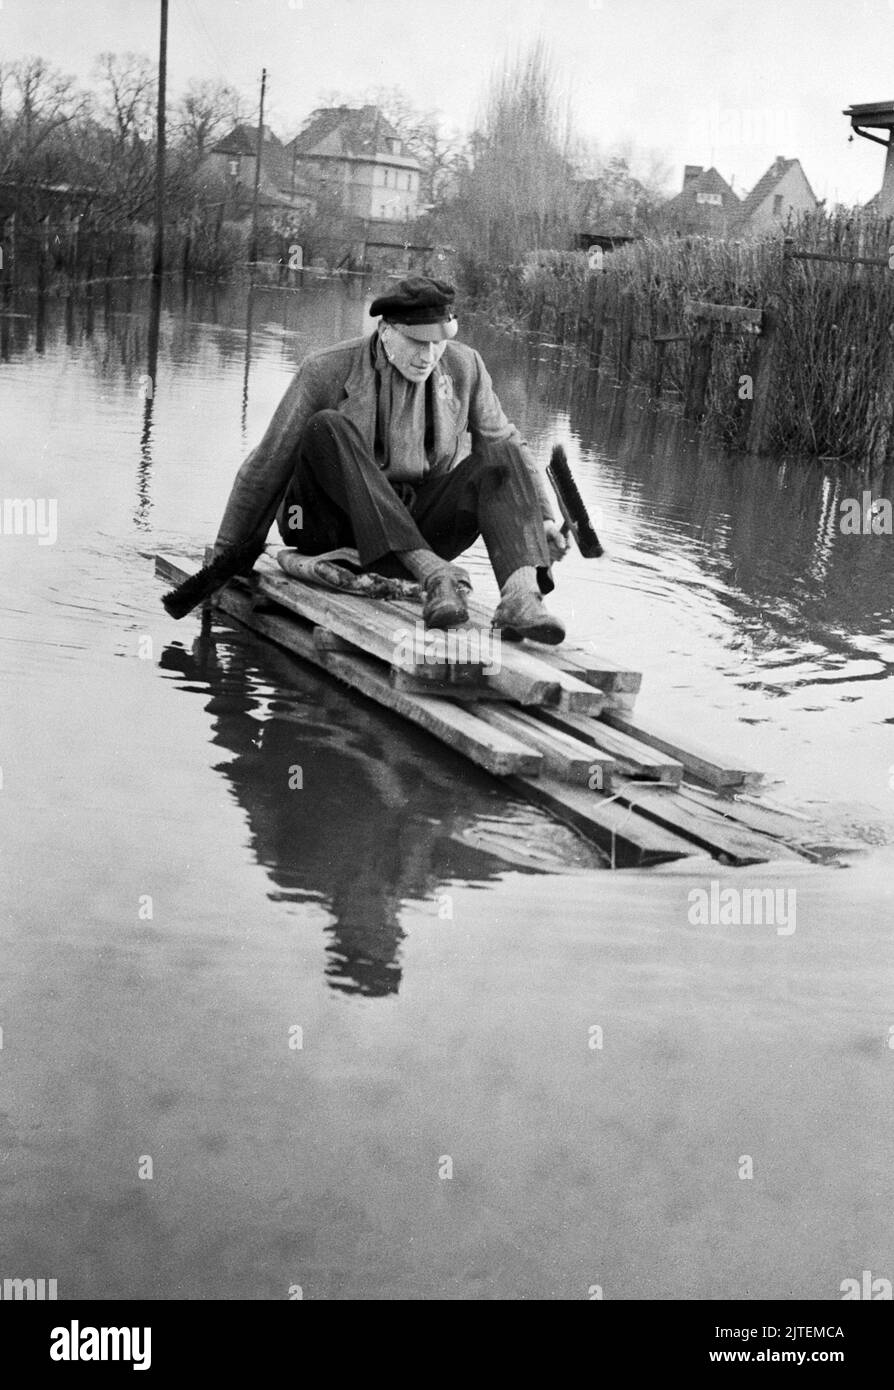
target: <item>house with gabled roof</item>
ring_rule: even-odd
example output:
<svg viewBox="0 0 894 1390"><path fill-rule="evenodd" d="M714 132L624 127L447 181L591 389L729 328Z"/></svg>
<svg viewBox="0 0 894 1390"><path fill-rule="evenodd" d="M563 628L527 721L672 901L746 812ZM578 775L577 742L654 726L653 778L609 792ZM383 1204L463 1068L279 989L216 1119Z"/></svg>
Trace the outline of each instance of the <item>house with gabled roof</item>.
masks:
<svg viewBox="0 0 894 1390"><path fill-rule="evenodd" d="M773 163L743 200L735 230L737 234L758 235L779 230L791 216L812 212L820 205L805 175L799 160L777 156Z"/></svg>
<svg viewBox="0 0 894 1390"><path fill-rule="evenodd" d="M739 216L741 205L738 195L714 167L705 170L703 166L685 165L682 190L663 205L662 218L674 229L682 232L721 235L730 230Z"/></svg>
<svg viewBox="0 0 894 1390"><path fill-rule="evenodd" d="M225 182L229 188L229 214L236 219L250 212L253 195L258 145L258 128L240 123L212 147L202 167L204 175ZM314 190L296 175L287 148L265 124L261 144L259 191L259 207L263 210L279 209L300 211L313 205Z"/></svg>
<svg viewBox="0 0 894 1390"><path fill-rule="evenodd" d="M421 164L406 148L402 137L375 105L357 107L319 108L311 113L298 135L286 146L286 156L299 177L311 183L320 183L340 193L346 213L360 218L407 223L418 217Z"/></svg>

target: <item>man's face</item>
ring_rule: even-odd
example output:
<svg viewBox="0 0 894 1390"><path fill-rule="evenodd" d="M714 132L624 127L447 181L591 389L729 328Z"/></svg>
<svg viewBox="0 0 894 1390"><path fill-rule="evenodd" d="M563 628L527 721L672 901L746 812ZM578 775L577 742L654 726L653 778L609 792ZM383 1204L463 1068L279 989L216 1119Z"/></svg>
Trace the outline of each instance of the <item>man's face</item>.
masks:
<svg viewBox="0 0 894 1390"><path fill-rule="evenodd" d="M446 341L434 342L424 341L409 337L400 325L383 324L380 331L383 348L389 361L408 380L415 383L425 382L446 349Z"/></svg>

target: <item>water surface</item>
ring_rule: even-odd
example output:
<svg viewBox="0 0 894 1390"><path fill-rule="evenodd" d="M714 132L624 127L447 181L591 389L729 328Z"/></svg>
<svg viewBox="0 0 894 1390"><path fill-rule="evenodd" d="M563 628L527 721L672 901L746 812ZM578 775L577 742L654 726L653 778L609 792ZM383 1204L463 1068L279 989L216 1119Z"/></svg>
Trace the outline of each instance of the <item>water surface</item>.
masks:
<svg viewBox="0 0 894 1390"><path fill-rule="evenodd" d="M0 738L4 970L0 979L0 1277L58 1277L60 1297L286 1298L292 1285L318 1298L580 1298L597 1282L607 1297L836 1297L843 1278L891 1271L890 1120L892 642L890 538L841 536L838 503L867 487L891 497L891 481L817 465L731 458L634 396L473 322L463 332L484 353L503 403L541 456L563 439L609 553L601 563L566 560L555 600L572 630L645 672L641 709L729 748L781 779L776 793L858 836L867 853L846 869L603 873L597 853L423 735L237 628L167 620L147 556L158 549L198 554L215 533L234 473L306 351L369 328L362 287L318 286L298 294L203 287L167 297L150 399L145 292L122 284L77 301L20 299L0 321L0 461L3 497L58 499L58 542L0 535ZM689 925L688 890L727 872L734 882L798 886L798 931ZM494 596L482 551L471 563L482 596ZM741 1155L754 1157L754 1180L738 1178ZM604 1028L603 1049L588 1047L591 1025Z"/></svg>

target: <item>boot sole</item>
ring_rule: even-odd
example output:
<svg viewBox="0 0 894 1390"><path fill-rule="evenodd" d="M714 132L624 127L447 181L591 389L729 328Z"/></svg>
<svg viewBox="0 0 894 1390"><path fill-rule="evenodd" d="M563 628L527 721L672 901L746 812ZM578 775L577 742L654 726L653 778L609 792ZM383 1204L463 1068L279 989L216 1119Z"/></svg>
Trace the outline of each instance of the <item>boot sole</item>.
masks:
<svg viewBox="0 0 894 1390"><path fill-rule="evenodd" d="M426 628L436 630L442 630L464 626L469 620L468 610L452 609L446 612L436 613L430 616L423 615L423 623Z"/></svg>
<svg viewBox="0 0 894 1390"><path fill-rule="evenodd" d="M559 645L565 640L565 631L560 627L547 623L524 628L509 626L497 628L505 639L511 642L519 642L525 639L547 645Z"/></svg>

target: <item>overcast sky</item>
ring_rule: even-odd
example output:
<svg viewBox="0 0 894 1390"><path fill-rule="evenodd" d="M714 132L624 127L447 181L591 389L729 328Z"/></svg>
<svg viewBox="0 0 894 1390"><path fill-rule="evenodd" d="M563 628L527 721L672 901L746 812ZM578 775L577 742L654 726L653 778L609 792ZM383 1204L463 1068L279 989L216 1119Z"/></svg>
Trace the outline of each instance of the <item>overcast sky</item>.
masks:
<svg viewBox="0 0 894 1390"><path fill-rule="evenodd" d="M473 122L489 75L503 57L543 35L572 98L578 128L607 147L623 141L665 153L678 187L684 163L714 164L740 193L751 186L777 154L799 157L817 195L833 201L864 201L880 187L884 154L878 145L850 134L841 109L854 102L894 99L894 0L633 0L170 0L169 86L175 96L193 76L224 79L255 100L261 67L268 66L269 121L277 133L290 135L324 92L360 93L370 85L401 86L419 108L439 108L448 126L467 130ZM159 0L0 0L0 62L36 53L87 82L96 55L104 49L157 54Z"/></svg>

